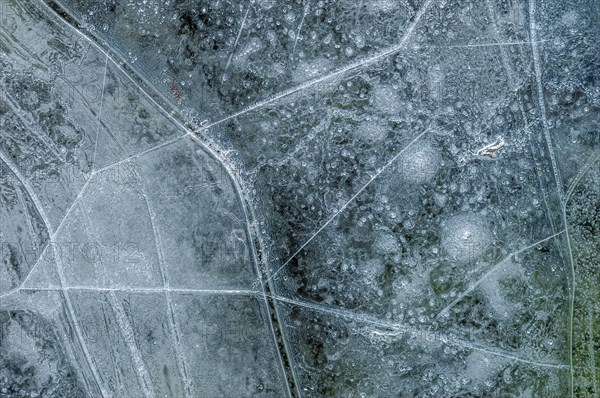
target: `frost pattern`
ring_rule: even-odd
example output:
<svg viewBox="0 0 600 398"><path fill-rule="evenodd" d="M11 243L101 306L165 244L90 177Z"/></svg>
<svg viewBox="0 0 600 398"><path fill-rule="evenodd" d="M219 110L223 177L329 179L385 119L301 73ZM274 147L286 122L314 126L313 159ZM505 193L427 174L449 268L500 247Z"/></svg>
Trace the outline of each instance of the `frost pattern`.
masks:
<svg viewBox="0 0 600 398"><path fill-rule="evenodd" d="M598 394L598 270L600 203L598 110L600 102L597 11L591 1L548 2L348 1L143 1L20 0L1 3L0 192L0 380L2 393L11 396L50 396L59 385L63 397L187 397L594 396Z"/></svg>

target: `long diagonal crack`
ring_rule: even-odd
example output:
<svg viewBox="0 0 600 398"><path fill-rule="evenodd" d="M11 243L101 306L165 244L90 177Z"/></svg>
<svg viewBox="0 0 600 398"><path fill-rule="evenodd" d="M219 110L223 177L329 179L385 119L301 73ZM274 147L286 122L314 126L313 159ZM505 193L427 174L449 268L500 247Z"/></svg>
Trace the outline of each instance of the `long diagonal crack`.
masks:
<svg viewBox="0 0 600 398"><path fill-rule="evenodd" d="M493 266L487 271L477 280L471 284L468 288L456 297L456 298L437 314L436 318L438 318L449 313L448 311L472 292L487 278L502 266L509 264L512 258L517 255L537 246L562 234L566 231L564 230L559 232L546 237L523 248L517 250L509 254L504 258Z"/></svg>
<svg viewBox="0 0 600 398"><path fill-rule="evenodd" d="M106 85L106 78L108 70L109 57L106 54L105 59L104 71L103 75L102 88L100 101L98 115L97 127L95 140L94 149L92 160L92 169L95 169L96 164L96 160L98 145L99 135L102 124L102 120L101 120L103 108L104 94L105 89Z"/></svg>
<svg viewBox="0 0 600 398"><path fill-rule="evenodd" d="M387 169L408 149L425 134L427 133L428 129L426 129L414 138L383 166L348 200L336 211L326 221L320 228L316 231L282 264L268 279L272 279L281 271L315 238L341 213L374 181Z"/></svg>
<svg viewBox="0 0 600 398"><path fill-rule="evenodd" d="M222 76L222 81L225 81L229 67L232 61L234 55L237 48L238 43L245 25L245 23L251 8L252 7L249 3L241 23L241 25L237 35L234 43L229 57Z"/></svg>
<svg viewBox="0 0 600 398"><path fill-rule="evenodd" d="M357 61L320 77L315 78L297 86L279 93L219 120L208 124L193 131L196 133L208 130L213 127L258 109L275 102L278 100L303 91L311 87L343 75L358 68L375 63L401 51L405 48L406 44L411 37L417 25L434 0L426 0L418 11L399 42L399 43L362 60Z"/></svg>
<svg viewBox="0 0 600 398"><path fill-rule="evenodd" d="M66 281L61 260L58 254L58 249L54 238L55 232L47 215L43 206L34 189L21 173L16 165L0 150L0 158L14 174L23 186L26 191L31 198L39 214L42 219L49 236L50 241L50 245L56 258L56 266L59 278L61 288L66 285ZM88 349L78 322L77 322L74 308L68 292L64 291L63 294L67 308L68 315L73 325L74 330L88 366L97 385L103 397L111 397L102 384L101 379Z"/></svg>
<svg viewBox="0 0 600 398"><path fill-rule="evenodd" d="M171 297L171 293L168 289L164 293L167 306L169 328L171 332L170 335L174 348L178 369L182 379L184 387L184 394L185 398L191 398L195 396L193 389L192 383L190 382L188 369L181 345L181 331L176 321ZM161 275L163 286L166 290L170 287L170 277L164 257L162 249L162 241L159 229L155 221L155 213L151 202L143 187L143 182L140 182L140 187L147 207L148 213L152 227Z"/></svg>
<svg viewBox="0 0 600 398"><path fill-rule="evenodd" d="M413 326L391 321L387 319L380 319L367 314L363 314L348 310L329 307L319 304L273 294L271 298L279 302L303 308L323 314L331 315L341 318L378 327L382 331L372 331L376 334L382 335L401 336L405 335L415 339L417 343L425 345L435 342L446 344L461 348L482 352L491 355L505 358L539 367L562 369L569 369L568 365L557 363L537 361L497 347L490 347L468 341L458 336L420 329ZM113 288L70 286L65 288L58 288L22 289L29 291L59 291L66 290L92 292L100 293L115 292L146 294L163 294L167 292L179 294L215 295L229 294L258 297L262 294L254 290L239 290L235 291L223 290L212 290L188 288Z"/></svg>
<svg viewBox="0 0 600 398"><path fill-rule="evenodd" d="M590 159L578 172L576 176L569 187L565 199L565 209L571 197L576 187L577 187L581 180L594 164L600 160L600 151Z"/></svg>
<svg viewBox="0 0 600 398"><path fill-rule="evenodd" d="M114 291L108 294L109 298L109 302L114 314L123 339L128 349L138 377L138 381L143 393L146 398L154 398L156 395L150 375L141 353L137 347L135 333L124 310Z"/></svg>
<svg viewBox="0 0 600 398"><path fill-rule="evenodd" d="M129 352L131 360L134 366L134 370L144 397L148 398L152 398L156 397L156 392L149 372L137 342L135 333L130 321L115 291L111 291L107 293L108 304L113 313L123 341ZM96 231L92 228L93 222L89 217L88 212L82 211L83 222L85 231L92 241L99 241ZM108 275L104 266L104 262L100 261L100 263L103 267L102 273L101 284L107 284L106 278Z"/></svg>
<svg viewBox="0 0 600 398"><path fill-rule="evenodd" d="M492 348L470 342L457 336L453 336L431 331L418 329L413 326L392 322L388 320L382 320L368 315L360 314L350 311L330 308L317 304L276 296L277 300L296 306L307 308L319 312L329 314L358 322L370 324L385 329L391 332L379 332L378 334L384 335L389 334L398 337L405 335L412 337L424 345L435 341L454 346L483 352L492 355L507 358L536 366L563 369L569 366L561 364L541 362L520 356L514 353L496 347Z"/></svg>

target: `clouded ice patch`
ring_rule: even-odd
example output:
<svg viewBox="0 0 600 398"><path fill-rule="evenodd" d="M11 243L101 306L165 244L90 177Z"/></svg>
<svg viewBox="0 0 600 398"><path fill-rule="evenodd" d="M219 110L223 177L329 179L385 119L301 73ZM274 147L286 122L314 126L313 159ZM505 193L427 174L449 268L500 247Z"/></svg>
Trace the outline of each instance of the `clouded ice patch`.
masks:
<svg viewBox="0 0 600 398"><path fill-rule="evenodd" d="M387 13L398 9L398 2L394 0L373 0L365 2L365 6L366 10L370 12L381 13Z"/></svg>
<svg viewBox="0 0 600 398"><path fill-rule="evenodd" d="M483 217L477 214L469 213L456 215L452 217L445 222L442 229L442 246L451 259L460 262L467 262L475 259L481 255L492 242L489 225Z"/></svg>
<svg viewBox="0 0 600 398"><path fill-rule="evenodd" d="M383 273L385 269L385 265L380 259L374 258L375 259L370 259L362 263L360 267L360 270L367 280L372 280L376 278Z"/></svg>
<svg viewBox="0 0 600 398"><path fill-rule="evenodd" d="M432 146L430 142L424 141L422 142L416 142L410 149L406 151L397 159L396 168L398 175L404 180L413 183L423 183L428 182L436 176L440 167L440 156L437 150Z"/></svg>
<svg viewBox="0 0 600 398"><path fill-rule="evenodd" d="M465 359L466 370L465 368L465 373L474 384L479 384L483 383L487 380L494 380L508 361L504 358L494 357L494 356L478 351L474 351Z"/></svg>
<svg viewBox="0 0 600 398"><path fill-rule="evenodd" d="M403 108L403 104L397 91L393 87L385 85L381 85L376 87L375 87L371 94L371 100L374 106L384 112L390 116L394 116L399 115Z"/></svg>
<svg viewBox="0 0 600 398"><path fill-rule="evenodd" d="M524 277L522 269L516 265L513 261L509 260L510 261L503 262L502 266L497 268L496 271L483 280L479 288L484 294L487 297L490 308L499 319L506 319L513 314L515 310L519 309L522 306L518 303L512 302L506 298L501 286L501 279L512 277Z"/></svg>
<svg viewBox="0 0 600 398"><path fill-rule="evenodd" d="M395 236L390 232L381 232L376 235L376 239L374 247L378 253L385 254L391 254L399 252L401 248L399 243Z"/></svg>
<svg viewBox="0 0 600 398"><path fill-rule="evenodd" d="M374 142L382 140L386 138L388 131L388 127L378 122L374 121L366 121L361 124L355 129L355 136L360 139L361 138L371 142Z"/></svg>

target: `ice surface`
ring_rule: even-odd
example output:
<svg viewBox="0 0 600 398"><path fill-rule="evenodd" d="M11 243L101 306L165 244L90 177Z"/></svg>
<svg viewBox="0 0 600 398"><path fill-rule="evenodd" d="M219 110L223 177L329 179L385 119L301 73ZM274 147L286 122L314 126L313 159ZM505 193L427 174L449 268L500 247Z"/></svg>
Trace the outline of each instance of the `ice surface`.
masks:
<svg viewBox="0 0 600 398"><path fill-rule="evenodd" d="M134 397L456 397L460 396L583 397L600 395L599 344L600 177L598 7L594 1L311 1L162 1L0 0L0 396Z"/></svg>

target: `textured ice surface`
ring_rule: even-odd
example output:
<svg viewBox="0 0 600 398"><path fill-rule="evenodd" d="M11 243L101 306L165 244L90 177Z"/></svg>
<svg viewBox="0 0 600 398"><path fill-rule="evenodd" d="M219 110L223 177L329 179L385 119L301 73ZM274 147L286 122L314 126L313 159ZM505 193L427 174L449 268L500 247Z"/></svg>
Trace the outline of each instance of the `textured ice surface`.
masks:
<svg viewBox="0 0 600 398"><path fill-rule="evenodd" d="M595 1L387 1L272 1L0 0L0 397L370 397L591 397L599 395L600 293L600 199L599 70L600 11Z"/></svg>

